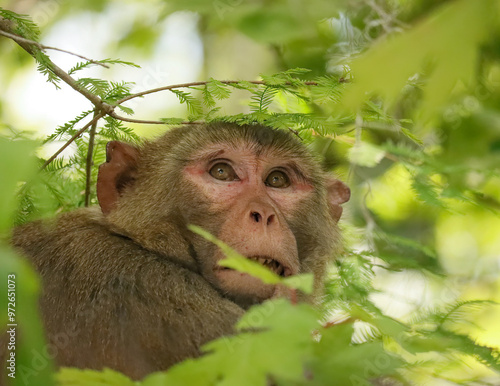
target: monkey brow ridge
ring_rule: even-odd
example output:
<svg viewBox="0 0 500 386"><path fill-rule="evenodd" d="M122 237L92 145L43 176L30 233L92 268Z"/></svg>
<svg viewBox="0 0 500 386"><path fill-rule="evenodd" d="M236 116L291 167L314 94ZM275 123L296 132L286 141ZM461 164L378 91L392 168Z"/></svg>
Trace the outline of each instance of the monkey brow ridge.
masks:
<svg viewBox="0 0 500 386"><path fill-rule="evenodd" d="M282 158L285 158L285 160L281 160L281 164L291 170L296 174L299 179L306 183L310 184L314 184L313 178L308 177L310 173L303 169L295 159L297 157L292 155L288 156L283 154ZM203 150L193 155L184 161L188 163L207 162L216 158L226 151L223 149L218 149L216 150ZM257 153L255 150L254 152L256 156L263 156L262 152Z"/></svg>

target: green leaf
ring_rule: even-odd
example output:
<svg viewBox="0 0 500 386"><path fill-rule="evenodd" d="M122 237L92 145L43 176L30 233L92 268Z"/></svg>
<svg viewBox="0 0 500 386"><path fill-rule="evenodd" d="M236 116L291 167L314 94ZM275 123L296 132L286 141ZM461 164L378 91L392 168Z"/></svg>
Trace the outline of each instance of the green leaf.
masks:
<svg viewBox="0 0 500 386"><path fill-rule="evenodd" d="M227 98L231 95L231 91L229 90L227 85L211 77L209 81L206 85L207 91L211 94L215 96L218 100L222 100Z"/></svg>
<svg viewBox="0 0 500 386"><path fill-rule="evenodd" d="M376 315L369 319L368 322L377 328L383 335L390 336L400 336L404 333L408 331L408 327L402 323L390 317L380 314L381 315Z"/></svg>
<svg viewBox="0 0 500 386"><path fill-rule="evenodd" d="M174 366L167 371L169 372L160 372L151 374L144 379L140 384L142 386L181 386L185 385L194 386L198 386L215 385L219 377L219 370L214 363L212 356L206 355L199 359L188 359Z"/></svg>
<svg viewBox="0 0 500 386"><path fill-rule="evenodd" d="M267 379L269 375L285 380L296 381L303 379L303 364L314 344L311 333L318 325L318 313L312 306L304 304L294 305L283 299L266 302L260 306L252 307L242 318L237 327L245 330L250 329L257 329L262 332L254 334L244 333L232 338L219 339L203 347L207 350L215 350L214 359L219 365L223 379L222 385L268 385ZM243 362L241 358L247 359Z"/></svg>
<svg viewBox="0 0 500 386"><path fill-rule="evenodd" d="M283 279L283 284L287 285L288 287L293 288L300 290L306 294L310 294L313 292L314 280L314 275L311 273L306 273L308 274L294 275L290 276Z"/></svg>
<svg viewBox="0 0 500 386"><path fill-rule="evenodd" d="M280 43L299 38L303 35L300 27L304 24L289 13L285 12L281 9L272 10L270 9L259 9L254 12L243 17L239 24L239 29L253 39L263 43Z"/></svg>
<svg viewBox="0 0 500 386"><path fill-rule="evenodd" d="M15 349L16 359L16 377L11 385L39 384L52 385L51 373L53 369L51 360L41 354L47 346L44 337L43 328L38 315L38 300L39 280L27 261L18 257L0 238L0 283L3 295L0 299L0 326L8 323L20 325L14 327L16 331L16 345ZM36 142L24 140L9 140L0 137L0 179L1 183L0 196L0 233L4 232L12 225L13 213L16 207L16 195L19 189L19 182L31 180L36 172L36 159L33 154L37 146ZM14 315L8 315L9 308L7 293L7 288L13 288L15 298ZM29 365L35 362L44 364L38 371L34 371Z"/></svg>
<svg viewBox="0 0 500 386"><path fill-rule="evenodd" d="M377 257L388 263L390 268L395 270L406 269L428 270L437 274L442 274L442 269L439 263L436 252L424 245L414 240L377 230L374 235L374 240L377 247Z"/></svg>
<svg viewBox="0 0 500 386"><path fill-rule="evenodd" d="M46 356L47 344L42 324L39 315L38 295L40 286L38 278L28 262L17 255L10 248L0 244L0 283L3 295L0 299L0 323L3 327L8 323L14 323L16 334L15 357L16 377L10 385L17 386L22 386L30 384L45 385L49 386L54 384L53 379L53 364L50 356ZM12 306L7 303L7 288L12 288L13 284L15 289L15 302L13 319L7 319L8 311L12 311ZM36 362L37 370L32 367ZM6 354L11 352L5 350Z"/></svg>
<svg viewBox="0 0 500 386"><path fill-rule="evenodd" d="M62 368L56 376L60 386L84 386L88 385L99 386L135 386L136 383L121 373L107 368L101 371L89 370L84 370L73 368Z"/></svg>
<svg viewBox="0 0 500 386"><path fill-rule="evenodd" d="M493 0L474 1L461 0L446 3L432 15L405 33L388 38L380 44L374 46L364 55L350 64L355 83L346 90L342 105L355 111L365 99L365 94L375 92L383 96L391 103L395 101L401 90L410 77L423 71L430 64L431 72L427 74L421 110L423 118L427 119L442 108L449 99L452 91L458 81L469 82L475 73L478 57L479 47L494 31L498 13Z"/></svg>
<svg viewBox="0 0 500 386"><path fill-rule="evenodd" d="M259 87L258 85L245 80L241 80L237 82L239 83L230 83L229 86L230 86L237 89L241 89L249 91L253 91Z"/></svg>
<svg viewBox="0 0 500 386"><path fill-rule="evenodd" d="M108 81L96 78L81 78L75 81L78 86L87 90L91 93L103 97L107 93L110 88L110 84Z"/></svg>
<svg viewBox="0 0 500 386"><path fill-rule="evenodd" d="M446 209L447 205L441 200L438 186L434 183L425 175L420 174L415 177L412 186L414 188L421 200L427 204L433 205L440 208Z"/></svg>
<svg viewBox="0 0 500 386"><path fill-rule="evenodd" d="M186 104L189 115L193 117L193 121L202 114L202 106L199 100L197 100L192 94L179 90L173 89L169 90L177 96L179 100L182 104Z"/></svg>
<svg viewBox="0 0 500 386"><path fill-rule="evenodd" d="M33 155L35 151L37 144L32 141L21 140L17 141L9 141L0 137L0 179L1 183L0 196L0 232L6 230L11 224L13 214L16 207L16 191L19 181L26 181L32 178L36 171L36 160Z"/></svg>
<svg viewBox="0 0 500 386"><path fill-rule="evenodd" d="M234 250L232 251L224 250L224 253L229 257L219 262L219 265L237 270L237 271L251 275L260 279L267 284L279 284L282 280L280 277L259 263L252 260L248 259L241 255L237 254Z"/></svg>
<svg viewBox="0 0 500 386"><path fill-rule="evenodd" d="M105 59L101 60L97 60L82 62L77 63L74 67L69 70L67 74L72 75L76 72L89 67L96 66L100 63L101 64L118 64L131 67L140 68L140 66L132 62L125 61L117 59Z"/></svg>
<svg viewBox="0 0 500 386"><path fill-rule="evenodd" d="M142 386L184 385L201 386L217 384L217 385L266 386L271 378L297 382L304 380L303 364L315 343L312 337L312 331L317 328L319 315L314 308L306 304L293 305L283 299L276 299L251 308L238 324L238 328L245 331L237 335L220 338L205 345L202 349L207 354L197 359L188 360L175 366L165 373L152 374L143 381Z"/></svg>
<svg viewBox="0 0 500 386"><path fill-rule="evenodd" d="M204 88L202 90L203 99L203 103L208 107L211 108L215 106L216 104L214 98L210 92L208 86L208 84L206 84Z"/></svg>
<svg viewBox="0 0 500 386"><path fill-rule="evenodd" d="M252 102L249 104L251 108L252 112L258 112L260 113L267 112L268 107L270 106L274 99L279 89L277 88L265 86L264 89L255 91L251 98Z"/></svg>
<svg viewBox="0 0 500 386"><path fill-rule="evenodd" d="M179 125L183 123L185 119L179 118L169 117L171 118L161 118L159 119L165 123L165 124L172 125Z"/></svg>
<svg viewBox="0 0 500 386"><path fill-rule="evenodd" d="M32 20L30 16L18 14L9 10L0 7L0 16L6 19L11 20L15 22L15 33L16 33L23 37L35 41L39 41L40 31L37 25Z"/></svg>
<svg viewBox="0 0 500 386"><path fill-rule="evenodd" d="M407 129L402 127L401 130L402 133L413 141L419 145L423 145L423 141L412 133L411 131ZM401 120L400 121L401 123Z"/></svg>
<svg viewBox="0 0 500 386"><path fill-rule="evenodd" d="M384 350L382 342L371 342L360 344L352 344L351 339L353 332L353 327L352 323L331 326L320 330L320 342L315 348L315 354L314 359L310 365L312 373L312 385L328 385L334 378L337 385L372 385L372 381L377 378L394 373L404 362L395 355Z"/></svg>

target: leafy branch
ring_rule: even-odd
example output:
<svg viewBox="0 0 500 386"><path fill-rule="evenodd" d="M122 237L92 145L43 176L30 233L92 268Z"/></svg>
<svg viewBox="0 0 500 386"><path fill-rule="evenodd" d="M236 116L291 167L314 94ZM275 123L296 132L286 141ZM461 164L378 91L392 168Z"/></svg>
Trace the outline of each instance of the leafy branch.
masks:
<svg viewBox="0 0 500 386"><path fill-rule="evenodd" d="M129 93L121 98L114 101L105 100L102 95L114 86L103 80L88 78L74 79L71 75L91 65L100 65L105 67L109 64L120 64L136 66L132 63L118 60L107 59L103 60L93 60L77 55L87 60L86 64L82 63L74 67L68 72L64 71L43 54L41 57L41 50L54 48L40 44L34 40L21 36L16 28L18 24L25 20L12 12L0 9L0 33L14 41L38 61L41 67L40 71L48 76L51 81L56 82L60 79L78 92L92 103L98 113L90 123L86 125L74 135L55 153L42 165L43 169L51 162L65 149L98 120L107 115L115 119L125 122L147 124L165 124L169 122L165 119L156 121L135 119L121 116L114 111L116 107L124 108L122 104L135 98L163 91L172 91L180 98L181 102L185 103L193 116L200 116L200 107L195 106L198 102L189 94L177 89L186 88L194 88L198 86L204 86L213 91L216 97L221 98L224 92L221 86L228 85L238 88L249 89L248 85L261 85L266 86L266 90L282 89L286 86L317 86L319 82L311 81L302 81L292 78L291 74L301 72L290 70L275 77L268 77L264 80L257 81L220 80L199 81L165 86L139 92L133 94ZM199 122L175 120L176 124L190 124ZM266 107L269 103L269 98L265 98ZM29 35L37 38L38 34L33 33ZM343 78L338 82L346 82ZM260 111L265 106L261 105Z"/></svg>
<svg viewBox="0 0 500 386"><path fill-rule="evenodd" d="M201 81L170 85L134 93L130 93L130 84L109 82L104 80L84 77L76 79L71 76L78 72L95 64L109 69L109 64L118 64L137 67L134 63L113 59L95 60L64 50L38 43L39 32L37 26L28 18L0 8L0 35L8 38L14 41L37 61L39 65L38 70L48 77L48 81L58 87L58 82L63 81L93 104L93 110L84 112L70 122L56 129L55 133L48 137L48 142L67 133L74 133L59 149L42 164L41 169L45 169L53 161L71 144L90 128L86 162L85 205L88 206L90 202L90 190L94 139L97 134L97 126L100 119L109 117L108 123L122 131L128 130L112 121L146 124L187 124L200 123L197 119L203 115L203 108L199 100L190 93L179 89L189 89L196 90L200 86L204 86L204 102L207 107L215 106L212 94L218 99L228 98L231 92L226 86L252 91L252 99L259 102L258 111L263 119L274 95L280 90L287 91L286 87L319 86L318 82L295 79L293 75L304 73L306 70L299 69L286 71L281 74L254 81L218 80ZM127 101L162 91L171 91L188 107L189 121L172 118L157 120L145 120L126 117L117 114L114 109L118 108L128 114L132 114L133 110L123 105ZM44 52L50 49L60 51L82 58L86 61L78 64L67 72L56 65ZM88 116L90 111L94 112L93 119L78 130L74 130L75 125ZM213 114L219 109L211 109L205 116L210 121ZM254 86L264 86L264 91L254 90Z"/></svg>

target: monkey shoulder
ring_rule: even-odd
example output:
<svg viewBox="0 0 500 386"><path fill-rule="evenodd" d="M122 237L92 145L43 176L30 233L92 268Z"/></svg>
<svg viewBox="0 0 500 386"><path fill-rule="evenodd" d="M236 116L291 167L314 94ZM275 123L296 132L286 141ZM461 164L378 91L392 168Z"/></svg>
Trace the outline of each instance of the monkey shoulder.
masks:
<svg viewBox="0 0 500 386"><path fill-rule="evenodd" d="M115 238L106 226L104 216L95 208L85 208L62 214L54 218L35 221L13 228L11 244L30 260L37 269L68 263L87 262L93 257L98 255L111 244L120 245L117 241L113 242Z"/></svg>
<svg viewBox="0 0 500 386"><path fill-rule="evenodd" d="M164 256L144 248L129 238L113 231L98 208L84 208L60 215L53 219L28 223L14 229L11 242L14 247L30 260L42 278L47 297L56 302L58 297L63 296L78 302L93 300L103 294L114 297L118 301L127 297L130 302L142 303L186 313L195 312L197 308L202 308L207 312L218 312L221 308L233 315L242 315L242 310L234 303L223 297L197 272L182 266Z"/></svg>
<svg viewBox="0 0 500 386"><path fill-rule="evenodd" d="M147 275L170 275L179 271L185 273L180 277L189 276L188 272L157 253L143 247L130 238L115 231L97 207L80 209L59 215L55 218L47 220L38 220L18 227L13 230L11 242L13 246L29 259L41 274L52 272L58 273L64 266L70 266L74 270L87 274L94 274L98 277L106 280L118 276L122 278L137 275L147 271Z"/></svg>

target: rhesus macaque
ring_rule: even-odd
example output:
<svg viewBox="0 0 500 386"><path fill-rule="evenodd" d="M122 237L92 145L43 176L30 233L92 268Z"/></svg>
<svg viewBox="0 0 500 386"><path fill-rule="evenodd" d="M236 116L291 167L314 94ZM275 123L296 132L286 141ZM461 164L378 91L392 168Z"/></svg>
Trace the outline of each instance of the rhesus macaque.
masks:
<svg viewBox="0 0 500 386"><path fill-rule="evenodd" d="M97 192L100 208L87 208L64 214L49 222L34 222L15 229L12 242L32 263L42 277L41 311L49 342L57 349L57 365L96 369L107 367L118 370L135 379L139 379L152 372L162 370L186 358L199 355L200 345L231 332L234 324L247 307L275 296L280 291L272 285L265 285L257 279L217 265L224 256L216 246L188 230L187 224L199 225L248 258L256 260L283 277L312 271L319 290L327 261L334 255L339 242L337 223L342 212L340 205L349 199L350 191L343 183L326 175L304 145L289 132L256 125L211 124L186 126L170 130L163 136L138 148L118 141L107 143L106 163L100 166L97 184Z"/></svg>

